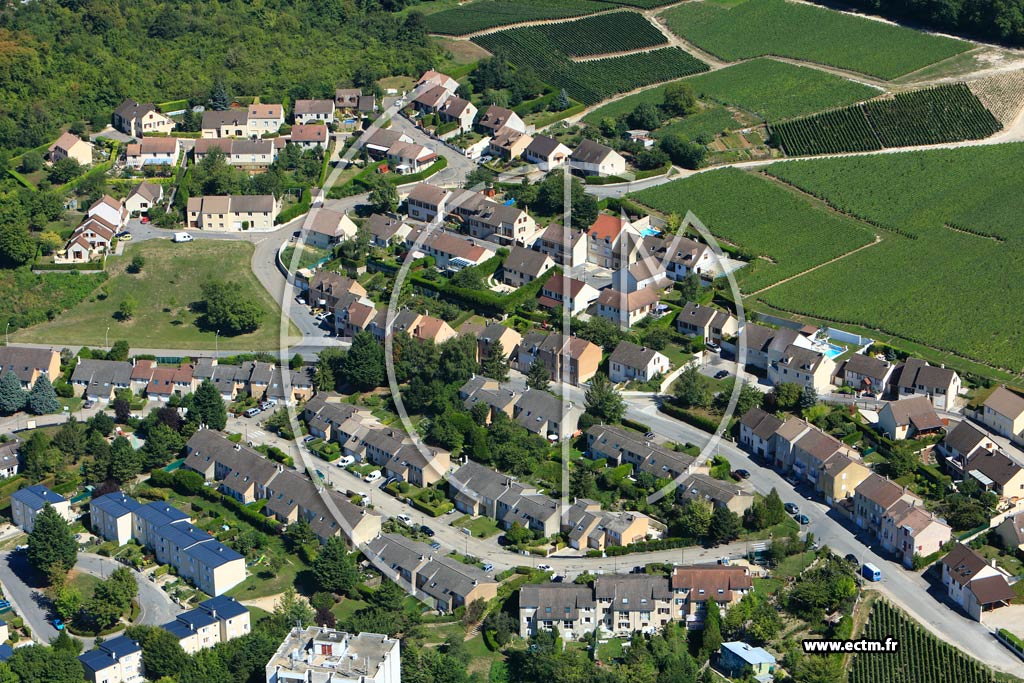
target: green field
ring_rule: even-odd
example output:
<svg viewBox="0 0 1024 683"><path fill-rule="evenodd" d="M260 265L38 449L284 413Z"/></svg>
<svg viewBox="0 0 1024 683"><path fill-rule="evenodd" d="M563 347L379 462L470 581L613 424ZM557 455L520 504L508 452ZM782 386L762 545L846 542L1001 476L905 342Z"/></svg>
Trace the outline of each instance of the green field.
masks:
<svg viewBox="0 0 1024 683"><path fill-rule="evenodd" d="M817 265L871 242L874 236L864 225L852 219L840 216L821 206L813 205L796 192L763 177L734 169L707 172L644 190L631 196L638 201L665 213L692 211L715 236L735 245L746 254L765 258L756 258L736 276L744 292L751 292Z"/></svg>
<svg viewBox="0 0 1024 683"><path fill-rule="evenodd" d="M807 155L854 151L863 151L894 147L924 145L984 138L1000 130L1002 126L965 84L959 83L901 93L892 98L879 99L847 108L798 119L771 126L773 142L790 155Z"/></svg>
<svg viewBox="0 0 1024 683"><path fill-rule="evenodd" d="M34 326L11 335L12 341L63 344L103 345L108 328L110 341L125 339L134 348L213 349L215 344L215 332L201 331L195 324L199 315L190 308L200 299L200 284L212 278L237 280L264 311L263 324L256 332L232 338L221 336L219 342L220 349L255 350L273 350L279 347L279 308L252 273L250 262L254 246L245 241L201 240L185 244L176 244L168 240L152 240L129 245L123 257L110 257L107 262L110 279L100 291L109 295L96 294L49 322ZM130 321L120 322L114 317L122 301L129 296L136 300L136 312ZM141 273L132 275L124 270L134 254L144 255L145 265Z"/></svg>
<svg viewBox="0 0 1024 683"><path fill-rule="evenodd" d="M16 270L0 270L0 321L5 325L10 324L10 332L55 318L64 311L73 307L90 295L107 277L105 273L84 275L76 272L36 274L25 268Z"/></svg>
<svg viewBox="0 0 1024 683"><path fill-rule="evenodd" d="M843 211L902 233L908 237L883 231L883 243L769 290L758 298L781 310L865 327L1002 368L1018 371L1024 366L1024 307L1024 282L1016 276L1024 262L1024 236L1019 219L1024 213L1024 196L1019 190L1019 169L1024 162L1024 144L1013 144L848 158L779 163L769 167L768 172L826 200Z"/></svg>
<svg viewBox="0 0 1024 683"><path fill-rule="evenodd" d="M652 132L654 138L659 138L669 135L679 135L688 140L695 140L701 138L712 138L724 131L741 127L734 114L723 106L716 103L705 103L704 107L698 112L682 118L673 120Z"/></svg>
<svg viewBox="0 0 1024 683"><path fill-rule="evenodd" d="M769 59L756 59L689 79L697 96L741 108L754 113L769 121L780 120L836 107L844 106L876 96L880 92L875 88L808 67L802 67Z"/></svg>
<svg viewBox="0 0 1024 683"><path fill-rule="evenodd" d="M689 2L667 10L663 15L672 31L704 50L730 61L767 55L775 55L824 64L889 79L895 78L970 49L973 45L964 41L922 33L911 29L844 14L829 9L779 0L746 0L728 7L718 2Z"/></svg>
<svg viewBox="0 0 1024 683"><path fill-rule="evenodd" d="M450 35L463 35L504 25L527 21L576 17L600 11L612 9L612 5L594 0L559 0L555 3L548 0L481 0L434 13L425 17L429 32Z"/></svg>
<svg viewBox="0 0 1024 683"><path fill-rule="evenodd" d="M641 15L635 12L614 12L570 22L539 26L535 29L545 35L552 44L563 53L572 56L583 56L642 49L666 44L667 40L661 32Z"/></svg>

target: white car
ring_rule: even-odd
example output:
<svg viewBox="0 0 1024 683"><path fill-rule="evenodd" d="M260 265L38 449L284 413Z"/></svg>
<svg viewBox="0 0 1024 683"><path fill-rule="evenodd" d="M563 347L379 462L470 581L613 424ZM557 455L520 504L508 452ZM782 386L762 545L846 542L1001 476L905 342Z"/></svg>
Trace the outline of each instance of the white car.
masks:
<svg viewBox="0 0 1024 683"><path fill-rule="evenodd" d="M375 470L363 476L363 481L370 483L375 481L381 478L381 473L379 470Z"/></svg>
<svg viewBox="0 0 1024 683"><path fill-rule="evenodd" d="M552 569L553 568L549 565L545 564L538 564L537 568L542 571L551 571Z"/></svg>
<svg viewBox="0 0 1024 683"><path fill-rule="evenodd" d="M337 462L337 467L345 467L355 462L355 458L351 455L347 455L339 458Z"/></svg>
<svg viewBox="0 0 1024 683"><path fill-rule="evenodd" d="M411 525L412 521L411 516L404 514L400 514L396 516L398 520L407 525Z"/></svg>

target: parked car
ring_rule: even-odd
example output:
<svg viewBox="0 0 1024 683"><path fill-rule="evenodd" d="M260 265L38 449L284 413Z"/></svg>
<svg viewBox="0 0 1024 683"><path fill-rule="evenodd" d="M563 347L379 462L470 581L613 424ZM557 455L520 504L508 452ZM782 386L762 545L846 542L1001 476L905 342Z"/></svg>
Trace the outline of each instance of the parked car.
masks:
<svg viewBox="0 0 1024 683"><path fill-rule="evenodd" d="M407 525L411 524L412 520L410 516L405 514L400 514L396 516L398 520Z"/></svg>
<svg viewBox="0 0 1024 683"><path fill-rule="evenodd" d="M52 622L53 627L57 630L60 631L64 629L64 624L63 620L59 618L55 618Z"/></svg>
<svg viewBox="0 0 1024 683"><path fill-rule="evenodd" d="M542 571L551 571L552 567L550 565L546 564L539 564L538 563L537 568Z"/></svg>
<svg viewBox="0 0 1024 683"><path fill-rule="evenodd" d="M346 455L340 457L337 462L337 467L345 467L354 463L355 461L355 457L350 455Z"/></svg>
<svg viewBox="0 0 1024 683"><path fill-rule="evenodd" d="M254 408L247 409L244 414L247 417L253 417L261 413L263 411L257 407L252 407Z"/></svg>
<svg viewBox="0 0 1024 683"><path fill-rule="evenodd" d="M132 239L132 235L129 231L125 230L119 232L114 235L118 240L125 241L129 241Z"/></svg>
<svg viewBox="0 0 1024 683"><path fill-rule="evenodd" d="M717 379L723 379L729 376L729 372L728 371L723 369L715 373L714 378Z"/></svg>
<svg viewBox="0 0 1024 683"><path fill-rule="evenodd" d="M786 512L792 515L796 515L800 513L800 507L794 503L787 503L783 506Z"/></svg>
<svg viewBox="0 0 1024 683"><path fill-rule="evenodd" d="M430 547L434 550L438 550L441 548L441 544L435 541L430 544Z"/></svg>
<svg viewBox="0 0 1024 683"><path fill-rule="evenodd" d="M711 351L718 353L721 349L720 345L714 342L706 342L706 348Z"/></svg>
<svg viewBox="0 0 1024 683"><path fill-rule="evenodd" d="M95 406L96 402L92 399L87 399L84 403L82 407L84 408L82 409L90 409Z"/></svg>
<svg viewBox="0 0 1024 683"><path fill-rule="evenodd" d="M802 525L809 525L810 521L809 517L805 514L799 514L794 516L798 523Z"/></svg>
<svg viewBox="0 0 1024 683"><path fill-rule="evenodd" d="M484 563L482 567L483 571L485 572L489 572L493 571L494 567L492 563Z"/></svg>
<svg viewBox="0 0 1024 683"><path fill-rule="evenodd" d="M740 479L749 479L751 475L749 471L745 469L738 469L734 472L734 476Z"/></svg>
<svg viewBox="0 0 1024 683"><path fill-rule="evenodd" d="M844 559L848 562L855 565L859 564L858 558L852 553L846 554Z"/></svg>
<svg viewBox="0 0 1024 683"><path fill-rule="evenodd" d="M308 436L304 437L302 442L305 444L315 440L318 437L316 437L312 435L306 435Z"/></svg>
<svg viewBox="0 0 1024 683"><path fill-rule="evenodd" d="M324 321L327 317L327 313L321 312L322 313L318 313L315 317L315 320L320 321Z"/></svg>
<svg viewBox="0 0 1024 683"><path fill-rule="evenodd" d="M554 583L562 583L564 580L564 576L556 574L551 577L551 582Z"/></svg>
<svg viewBox="0 0 1024 683"><path fill-rule="evenodd" d="M172 241L178 243L195 241L194 240L193 236L186 232L175 232L172 238Z"/></svg>
<svg viewBox="0 0 1024 683"><path fill-rule="evenodd" d="M435 533L428 525L422 525L419 527L419 531L429 537L434 537Z"/></svg>
<svg viewBox="0 0 1024 683"><path fill-rule="evenodd" d="M259 405L259 408L264 411L269 410L275 406L270 401L265 401Z"/></svg>
<svg viewBox="0 0 1024 683"><path fill-rule="evenodd" d="M363 480L369 483L374 482L380 479L382 475L379 470L375 470L363 476Z"/></svg>

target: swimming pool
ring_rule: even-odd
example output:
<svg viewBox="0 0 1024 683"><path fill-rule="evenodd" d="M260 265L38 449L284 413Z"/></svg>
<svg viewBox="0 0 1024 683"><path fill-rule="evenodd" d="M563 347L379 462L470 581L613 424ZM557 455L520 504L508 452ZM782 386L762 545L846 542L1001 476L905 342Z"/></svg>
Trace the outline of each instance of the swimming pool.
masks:
<svg viewBox="0 0 1024 683"><path fill-rule="evenodd" d="M655 236L660 235L660 231L654 228L649 227L641 230L641 235L645 237L651 236Z"/></svg>
<svg viewBox="0 0 1024 683"><path fill-rule="evenodd" d="M840 355L845 352L845 349L830 343L826 343L823 351L824 355L830 359L833 360Z"/></svg>

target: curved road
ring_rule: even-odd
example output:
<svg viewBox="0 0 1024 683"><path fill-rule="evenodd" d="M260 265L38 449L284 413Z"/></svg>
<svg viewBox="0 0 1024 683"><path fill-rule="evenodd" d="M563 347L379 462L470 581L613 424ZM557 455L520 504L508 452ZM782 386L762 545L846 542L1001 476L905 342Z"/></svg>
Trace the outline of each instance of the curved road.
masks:
<svg viewBox="0 0 1024 683"><path fill-rule="evenodd" d="M28 563L26 553L22 551L0 552L0 584L16 612L24 618L36 641L47 643L58 635L51 622L54 616L37 573ZM139 590L137 599L140 609L137 624L159 626L173 620L182 610L170 597L147 578L133 571ZM124 566L113 559L90 553L80 553L75 568L80 571L101 578L106 578L117 568ZM81 637L86 649L91 648L94 639Z"/></svg>

